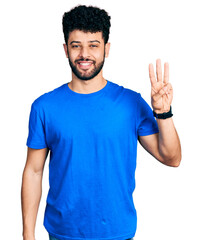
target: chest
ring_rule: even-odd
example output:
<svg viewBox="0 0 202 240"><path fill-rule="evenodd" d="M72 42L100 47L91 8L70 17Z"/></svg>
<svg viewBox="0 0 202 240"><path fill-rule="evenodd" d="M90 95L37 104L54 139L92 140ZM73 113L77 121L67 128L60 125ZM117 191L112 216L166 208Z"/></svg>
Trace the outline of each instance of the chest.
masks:
<svg viewBox="0 0 202 240"><path fill-rule="evenodd" d="M90 102L84 101L86 102L74 102L60 106L57 108L55 107L49 114L46 119L45 128L47 139L51 145L52 143L62 141L71 142L75 139L79 139L85 141L89 138L110 139L119 138L123 138L129 134L135 134L135 114L134 109L130 106L126 104L114 101L115 102L111 101L110 104L104 102L100 103L96 103Z"/></svg>

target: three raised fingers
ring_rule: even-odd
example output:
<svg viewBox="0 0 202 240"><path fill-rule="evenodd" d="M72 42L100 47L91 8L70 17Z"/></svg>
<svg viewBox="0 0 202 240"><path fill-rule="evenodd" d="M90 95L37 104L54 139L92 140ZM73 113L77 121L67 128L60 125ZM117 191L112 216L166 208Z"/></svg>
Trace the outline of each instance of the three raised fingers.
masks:
<svg viewBox="0 0 202 240"><path fill-rule="evenodd" d="M169 64L167 63L164 64L164 78L163 80L162 78L162 74L161 61L162 60L158 59L156 61L156 69L157 81L155 76L153 64L149 64L149 75L151 83L153 86L156 82L162 82L162 79L165 85L166 84L169 82Z"/></svg>

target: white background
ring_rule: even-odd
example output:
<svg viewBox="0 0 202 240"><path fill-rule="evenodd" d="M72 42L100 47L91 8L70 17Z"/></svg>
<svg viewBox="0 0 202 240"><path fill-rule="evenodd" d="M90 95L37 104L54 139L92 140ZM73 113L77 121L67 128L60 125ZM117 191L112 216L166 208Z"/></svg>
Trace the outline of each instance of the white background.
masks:
<svg viewBox="0 0 202 240"><path fill-rule="evenodd" d="M184 240L188 239L201 240L202 236L201 228L202 222L202 198L201 189L202 177L201 136L202 132L201 121L201 100L202 41L201 28L202 18L200 1L174 0L108 1L110 0L98 1L67 1L37 0L33 1L21 0L15 1L9 0L0 5L0 58L1 62L0 79L0 101L1 107L0 130L1 148L0 155L1 167L0 182L1 196L0 200L1 226L1 239L22 239L21 206L20 197L22 174L26 158L26 141L28 133L28 120L31 104L37 97L71 80L71 72L63 48L62 17L63 13L78 4L94 5L105 9L112 16L112 23L110 39L111 45L110 55L105 64L104 71L104 77L112 81L141 93L145 99L150 105L150 83L148 73L149 62L155 64L156 59L160 58L163 63L168 60L170 68L170 81L173 85L174 93L173 105L174 120L182 145L182 161L179 168L166 167L157 161L139 145L138 152L136 179L137 186L133 196L138 215L138 226L135 240L142 240L152 239L159 240ZM43 217L48 186L48 161L46 162L43 182L43 192L36 225L36 240L47 240L48 236L43 226Z"/></svg>

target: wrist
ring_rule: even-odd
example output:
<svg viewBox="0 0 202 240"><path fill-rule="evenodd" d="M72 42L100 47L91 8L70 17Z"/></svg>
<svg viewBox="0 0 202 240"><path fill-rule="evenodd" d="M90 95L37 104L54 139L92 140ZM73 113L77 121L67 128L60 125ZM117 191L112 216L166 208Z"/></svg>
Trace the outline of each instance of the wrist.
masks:
<svg viewBox="0 0 202 240"><path fill-rule="evenodd" d="M154 112L157 114L161 114L166 113L170 111L170 107L169 109L163 110L157 110L153 109L153 113Z"/></svg>
<svg viewBox="0 0 202 240"><path fill-rule="evenodd" d="M154 118L155 117L158 119L165 119L169 118L173 116L172 111L171 105L170 108L168 111L161 111L163 112L154 110L153 111Z"/></svg>

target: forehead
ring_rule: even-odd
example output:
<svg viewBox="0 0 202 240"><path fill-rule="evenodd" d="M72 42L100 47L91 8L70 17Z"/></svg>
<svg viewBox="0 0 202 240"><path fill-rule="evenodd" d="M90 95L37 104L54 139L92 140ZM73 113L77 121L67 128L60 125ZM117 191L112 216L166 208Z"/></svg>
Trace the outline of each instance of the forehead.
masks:
<svg viewBox="0 0 202 240"><path fill-rule="evenodd" d="M96 40L100 41L101 43L105 41L104 40L103 37L102 32L90 33L92 32L86 32L79 30L75 30L71 32L70 31L68 41L69 43L73 41L78 41L82 43L83 41L83 43Z"/></svg>

